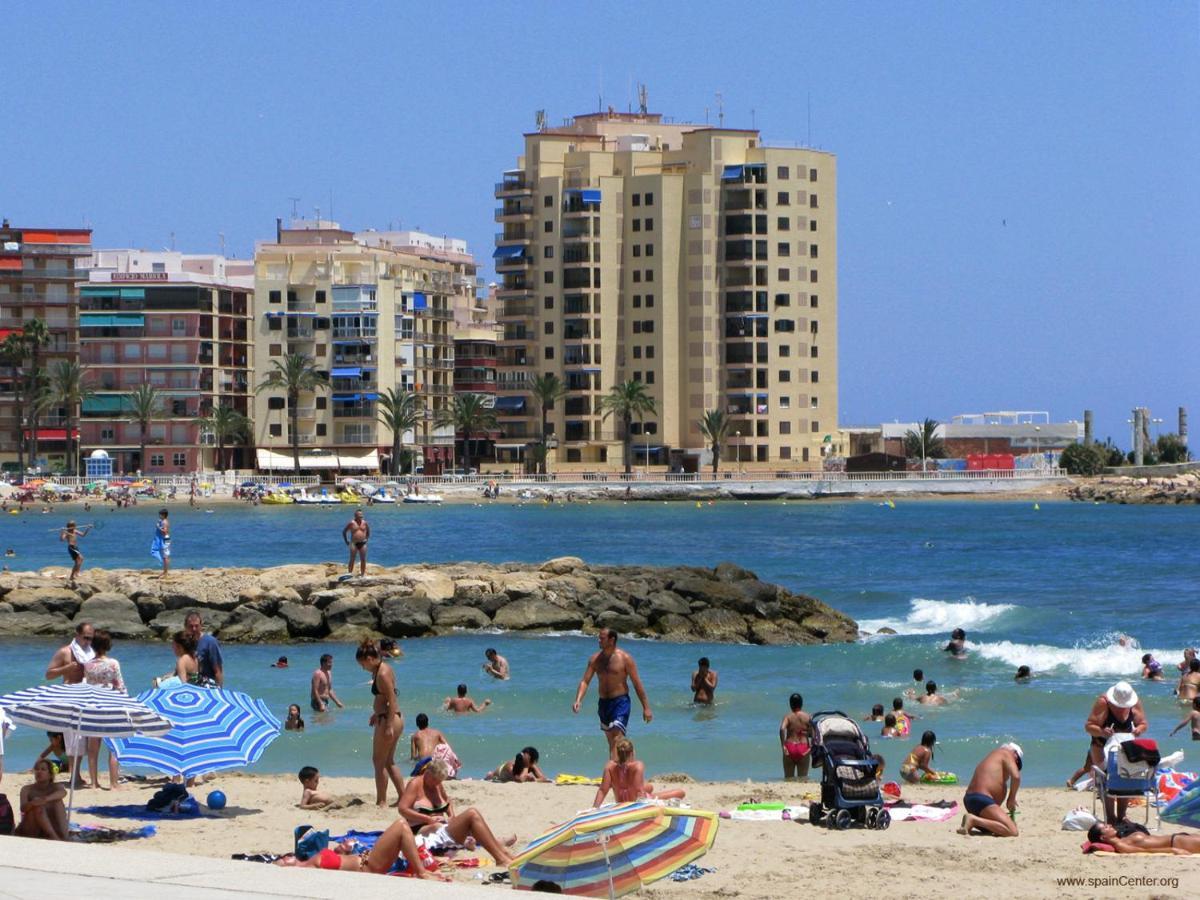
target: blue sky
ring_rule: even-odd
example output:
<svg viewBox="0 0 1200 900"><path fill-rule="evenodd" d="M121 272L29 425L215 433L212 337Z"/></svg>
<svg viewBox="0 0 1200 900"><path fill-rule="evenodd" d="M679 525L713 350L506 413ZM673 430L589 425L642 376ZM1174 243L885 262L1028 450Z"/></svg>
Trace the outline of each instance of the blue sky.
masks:
<svg viewBox="0 0 1200 900"><path fill-rule="evenodd" d="M480 258L490 257L494 180L515 161L538 108L553 122L609 104L624 110L646 82L652 110L682 119L715 119L719 91L728 126L761 128L767 140L810 143L839 157L840 420L847 425L995 409L1047 409L1060 421L1096 409L1099 434L1128 447L1128 409L1145 404L1173 430L1176 406L1189 405L1200 430L1195 354L1200 276L1200 17L1196 3L603 3L71 3L16 6L5 13L5 89L0 111L0 212L16 223L93 227L98 246L166 247L215 253L222 232L229 252L245 257L297 203L302 215L332 214L347 227L413 228L465 237Z"/></svg>

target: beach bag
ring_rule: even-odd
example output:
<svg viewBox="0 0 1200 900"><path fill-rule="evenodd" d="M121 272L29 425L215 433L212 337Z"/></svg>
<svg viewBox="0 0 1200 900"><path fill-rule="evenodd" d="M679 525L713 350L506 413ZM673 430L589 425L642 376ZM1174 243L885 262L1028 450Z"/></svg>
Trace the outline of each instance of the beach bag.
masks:
<svg viewBox="0 0 1200 900"><path fill-rule="evenodd" d="M328 847L330 840L329 830L318 830L309 825L300 825L294 831L294 853L297 859L303 861L310 858Z"/></svg>
<svg viewBox="0 0 1200 900"><path fill-rule="evenodd" d="M0 835L11 835L15 832L16 824L14 810L5 794L0 794Z"/></svg>
<svg viewBox="0 0 1200 900"><path fill-rule="evenodd" d="M181 784L168 784L157 791L147 803L147 809L152 812L165 812L189 797L186 787Z"/></svg>
<svg viewBox="0 0 1200 900"><path fill-rule="evenodd" d="M1097 823L1096 817L1084 807L1078 807L1066 814L1062 823L1062 829L1070 831L1087 831L1093 825Z"/></svg>

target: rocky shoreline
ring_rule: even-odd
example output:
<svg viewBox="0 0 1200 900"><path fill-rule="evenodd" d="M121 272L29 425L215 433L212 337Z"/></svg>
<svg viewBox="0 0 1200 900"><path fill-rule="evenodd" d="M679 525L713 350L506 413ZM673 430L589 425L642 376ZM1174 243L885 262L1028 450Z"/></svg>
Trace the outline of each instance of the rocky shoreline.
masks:
<svg viewBox="0 0 1200 900"><path fill-rule="evenodd" d="M1075 483L1068 491L1068 497L1072 500L1085 502L1129 504L1165 505L1200 503L1200 472L1189 472L1179 475L1160 477L1105 476Z"/></svg>
<svg viewBox="0 0 1200 900"><path fill-rule="evenodd" d="M814 644L855 641L859 632L855 621L814 598L759 580L753 573L727 562L710 569L694 567L590 566L577 557L562 557L539 564L457 564L368 567L367 576L342 580L342 568L334 563L282 566L265 569L236 568L180 570L161 580L148 571L89 569L74 590L65 584L66 570L0 574L0 636L67 636L77 621L88 621L123 640L161 640L180 629L185 615L193 609L201 611L207 627L223 641L251 643L324 640L345 642L370 637L416 638L464 630L547 632L614 628L623 634L681 642L696 641L765 644Z"/></svg>

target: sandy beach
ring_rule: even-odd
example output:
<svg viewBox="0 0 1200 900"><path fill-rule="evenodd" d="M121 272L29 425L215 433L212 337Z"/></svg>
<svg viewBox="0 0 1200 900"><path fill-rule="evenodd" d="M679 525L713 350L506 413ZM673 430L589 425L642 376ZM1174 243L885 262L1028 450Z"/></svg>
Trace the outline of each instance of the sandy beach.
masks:
<svg viewBox="0 0 1200 900"><path fill-rule="evenodd" d="M778 898L802 891L861 896L961 897L988 894L1013 897L1088 896L1180 896L1200 890L1200 859L1158 856L1092 857L1081 854L1082 833L1061 831L1062 815L1076 806L1090 805L1090 796L1059 789L1031 789L1020 792L1019 839L958 836L959 814L940 822L896 822L884 833L855 828L843 833L801 822L722 820L714 847L698 864L717 871L689 883L658 882L641 894L648 897ZM301 787L293 776L225 775L194 791L202 800L210 789L222 789L230 799L228 809L205 818L159 821L156 836L110 847L118 855L125 847L228 859L233 853L284 852L290 849L292 828L303 823L333 831L380 829L394 819L394 810L380 811L370 804L321 813L296 809ZM518 845L590 805L595 788L584 786L520 785L464 781L446 783L458 810L478 806L499 836L516 834ZM814 783L718 782L687 785L689 806L722 811L748 800L800 803L818 789ZM84 791L76 796L79 806L144 803L153 788L133 784L124 792ZM903 797L913 803L961 798L962 786L905 786ZM372 797L372 785L368 778L327 778L321 785L338 796ZM80 812L75 821L116 827L144 825ZM482 869L447 870L456 882L478 885ZM4 786L12 791L25 777L11 772ZM373 878L377 876L328 873L328 878ZM1084 879L1073 887L1059 879ZM1110 885L1086 879L1115 879Z"/></svg>

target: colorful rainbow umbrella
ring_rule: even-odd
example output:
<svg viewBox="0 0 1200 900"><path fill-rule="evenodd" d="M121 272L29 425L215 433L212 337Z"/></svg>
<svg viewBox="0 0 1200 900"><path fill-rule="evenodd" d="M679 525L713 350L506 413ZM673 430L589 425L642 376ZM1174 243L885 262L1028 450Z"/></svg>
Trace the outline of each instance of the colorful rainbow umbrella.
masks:
<svg viewBox="0 0 1200 900"><path fill-rule="evenodd" d="M706 853L715 839L719 820L713 812L669 808L646 802L630 802L586 812L534 839L510 864L511 881L517 889L529 890L541 879L557 884L566 895L619 898L663 877Z"/></svg>

